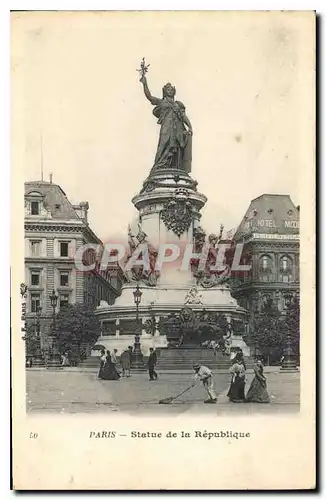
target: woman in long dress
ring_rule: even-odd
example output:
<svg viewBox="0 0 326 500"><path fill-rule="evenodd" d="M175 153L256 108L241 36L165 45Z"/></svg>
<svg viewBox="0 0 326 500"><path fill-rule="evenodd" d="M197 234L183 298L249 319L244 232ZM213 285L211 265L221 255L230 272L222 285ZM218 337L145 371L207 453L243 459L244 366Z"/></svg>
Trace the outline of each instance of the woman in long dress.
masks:
<svg viewBox="0 0 326 500"><path fill-rule="evenodd" d="M103 374L103 370L106 360L106 356L105 349L101 349L100 356L100 366L98 376L98 378L102 378Z"/></svg>
<svg viewBox="0 0 326 500"><path fill-rule="evenodd" d="M263 372L264 372L263 364L261 360L260 360L255 363L253 368L255 376L251 384L246 396L246 402L269 403L270 401L269 395L267 391L267 382Z"/></svg>
<svg viewBox="0 0 326 500"><path fill-rule="evenodd" d="M109 349L107 352L105 363L103 367L102 374L101 378L105 380L117 380L121 377L120 376L111 360L111 357Z"/></svg>
<svg viewBox="0 0 326 500"><path fill-rule="evenodd" d="M175 101L175 87L168 83L162 88L163 94L162 98L153 97L149 90L146 77L143 73L140 81L142 82L145 96L155 107L153 111L154 116L158 118L158 124L161 126L159 140L153 170L163 168L175 168L180 169L188 173L191 171L192 149L192 126L186 114L184 104L179 101Z"/></svg>
<svg viewBox="0 0 326 500"><path fill-rule="evenodd" d="M230 372L232 376L231 381L230 387L227 395L230 401L236 403L245 402L245 389L246 371L246 367L244 362L242 353L239 352L234 358L232 367L230 368Z"/></svg>

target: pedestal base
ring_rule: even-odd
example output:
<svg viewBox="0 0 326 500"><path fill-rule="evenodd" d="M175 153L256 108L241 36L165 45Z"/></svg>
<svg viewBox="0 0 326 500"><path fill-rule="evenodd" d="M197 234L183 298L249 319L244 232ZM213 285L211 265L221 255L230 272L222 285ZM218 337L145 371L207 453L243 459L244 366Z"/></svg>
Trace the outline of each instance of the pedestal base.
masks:
<svg viewBox="0 0 326 500"><path fill-rule="evenodd" d="M144 365L143 356L142 352L141 351L135 352L135 350L132 354L131 369L145 369Z"/></svg>
<svg viewBox="0 0 326 500"><path fill-rule="evenodd" d="M294 372L298 371L298 369L297 365L294 361L290 360L286 360L288 361L283 362L281 368L279 369L283 372Z"/></svg>

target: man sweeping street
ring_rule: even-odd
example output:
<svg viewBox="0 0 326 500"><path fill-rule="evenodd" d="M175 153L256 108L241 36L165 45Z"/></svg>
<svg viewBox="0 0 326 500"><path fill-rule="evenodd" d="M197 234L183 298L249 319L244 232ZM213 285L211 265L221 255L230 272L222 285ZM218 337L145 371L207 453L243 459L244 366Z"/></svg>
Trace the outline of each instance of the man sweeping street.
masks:
<svg viewBox="0 0 326 500"><path fill-rule="evenodd" d="M195 372L195 381L199 379L202 382L205 389L209 397L208 399L203 402L205 403L212 403L210 404L216 403L217 399L216 392L215 394L214 388L213 379L211 370L207 367L203 365L199 365L197 363L193 365L193 368ZM195 386L195 383L192 385Z"/></svg>

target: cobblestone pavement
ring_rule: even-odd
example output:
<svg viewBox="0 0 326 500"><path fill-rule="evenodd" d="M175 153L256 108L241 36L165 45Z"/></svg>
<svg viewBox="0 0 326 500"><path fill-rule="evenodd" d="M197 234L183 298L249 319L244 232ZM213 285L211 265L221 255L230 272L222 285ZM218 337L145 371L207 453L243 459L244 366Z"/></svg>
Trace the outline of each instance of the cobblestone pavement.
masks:
<svg viewBox="0 0 326 500"><path fill-rule="evenodd" d="M271 396L271 404L234 404L229 402L226 396L229 384L229 375L225 373L214 372L214 379L215 389L218 396L218 401L216 405L205 405L206 392L200 383L171 404L167 405L159 405L158 401L162 398L176 395L192 383L194 373L160 373L158 381L148 381L148 373L135 373L129 378L122 378L117 381L109 381L99 380L95 371L88 372L57 370L27 370L26 399L27 412L60 413L65 414L80 413L126 412L132 414L141 412L161 414L173 414L193 412L199 412L223 414L283 413L300 411L300 373L287 373L276 371L267 374L268 389ZM248 389L254 374L248 372L246 388Z"/></svg>

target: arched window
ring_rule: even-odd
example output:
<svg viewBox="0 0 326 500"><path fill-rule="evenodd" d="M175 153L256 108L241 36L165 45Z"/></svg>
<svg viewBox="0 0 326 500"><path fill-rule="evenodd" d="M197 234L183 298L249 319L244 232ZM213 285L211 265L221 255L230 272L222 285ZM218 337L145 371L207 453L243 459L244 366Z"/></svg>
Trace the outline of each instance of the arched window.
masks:
<svg viewBox="0 0 326 500"><path fill-rule="evenodd" d="M44 197L40 192L36 191L29 191L25 196L25 207L27 207L27 215L37 216L41 214L41 209L44 199Z"/></svg>
<svg viewBox="0 0 326 500"><path fill-rule="evenodd" d="M271 256L267 255L263 255L260 257L259 274L259 280L262 281L272 281L273 261Z"/></svg>
<svg viewBox="0 0 326 500"><path fill-rule="evenodd" d="M280 264L279 268L280 274L280 281L285 282L289 282L293 280L293 276L292 269L293 265L292 264L292 260L289 256L285 255L280 258Z"/></svg>
<svg viewBox="0 0 326 500"><path fill-rule="evenodd" d="M281 258L281 270L285 271L288 270L289 266L289 261L287 256L285 256Z"/></svg>

